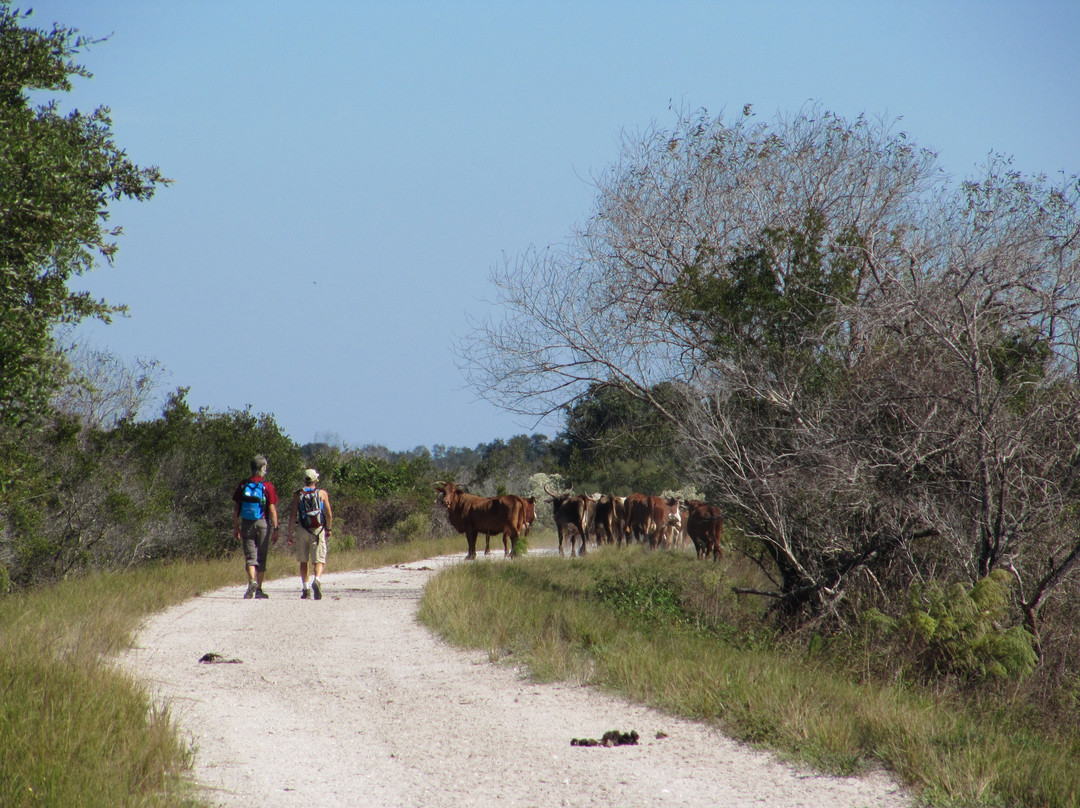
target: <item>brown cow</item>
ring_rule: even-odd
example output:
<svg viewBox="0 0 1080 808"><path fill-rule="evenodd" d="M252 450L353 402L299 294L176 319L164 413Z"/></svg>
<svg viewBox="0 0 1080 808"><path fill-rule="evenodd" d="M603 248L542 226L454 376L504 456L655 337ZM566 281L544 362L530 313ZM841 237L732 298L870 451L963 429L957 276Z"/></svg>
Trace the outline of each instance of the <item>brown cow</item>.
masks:
<svg viewBox="0 0 1080 808"><path fill-rule="evenodd" d="M616 514L615 497L608 495L601 495L595 502L592 527L598 545L605 543L610 544L621 541Z"/></svg>
<svg viewBox="0 0 1080 808"><path fill-rule="evenodd" d="M678 500L674 498L665 499L661 497L645 495L635 492L627 497L628 530L638 542L648 538L650 548L654 549L661 543L663 534L669 524L681 526L681 514Z"/></svg>
<svg viewBox="0 0 1080 808"><path fill-rule="evenodd" d="M697 553L697 558L701 560L711 556L714 561L719 561L723 555L722 539L724 526L724 519L720 509L697 500L689 500L684 503L688 510L688 515L686 521L686 532L694 543Z"/></svg>
<svg viewBox="0 0 1080 808"><path fill-rule="evenodd" d="M523 498L516 495L504 495L496 498L506 501L509 507L514 508L519 504L521 508L521 522L518 526L518 537L527 537L532 523L535 519L535 497ZM504 555L510 555L511 551L508 542L508 531L504 530L502 536L504 547ZM490 545L491 533L486 533L485 555L490 555ZM518 501L518 503L509 502L513 499Z"/></svg>
<svg viewBox="0 0 1080 808"><path fill-rule="evenodd" d="M535 504L536 498L533 496L523 498L525 510L524 519L525 517L524 531L523 536L528 537L531 528L531 524L535 521L536 516L535 511Z"/></svg>
<svg viewBox="0 0 1080 808"><path fill-rule="evenodd" d="M435 483L435 490L439 492L439 501L446 508L450 524L458 531L465 535L468 543L467 559L476 559L476 540L479 533L491 534L502 533L511 540L511 555L516 555L516 545L524 518L524 510L521 499L517 497L489 498L470 494L458 488L453 482L440 482Z"/></svg>
<svg viewBox="0 0 1080 808"><path fill-rule="evenodd" d="M560 555L564 555L563 546L564 530L568 532L568 541L570 548L570 556L574 556L575 532L581 539L581 545L578 555L584 555L586 551L585 544L586 540L590 498L586 495L555 494L545 486L544 490L548 494L553 507L553 513L558 535L558 546Z"/></svg>

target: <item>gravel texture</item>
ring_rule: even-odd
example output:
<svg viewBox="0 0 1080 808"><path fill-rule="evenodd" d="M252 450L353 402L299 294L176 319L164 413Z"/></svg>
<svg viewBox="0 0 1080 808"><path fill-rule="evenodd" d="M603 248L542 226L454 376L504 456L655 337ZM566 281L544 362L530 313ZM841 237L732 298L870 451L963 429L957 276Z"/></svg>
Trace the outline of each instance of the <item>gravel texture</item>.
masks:
<svg viewBox="0 0 1080 808"><path fill-rule="evenodd" d="M423 586L437 568L462 560L457 556L373 570L324 575L323 600L299 600L299 577L267 582L268 600L242 600L243 585L208 593L151 618L139 632L134 648L119 661L167 708L196 749L194 775L214 805L282 807L429 806L627 806L805 806L809 808L897 808L912 804L884 773L861 778L834 778L802 771L732 741L708 727L622 701L584 686L533 683L519 670L491 663L485 653L452 648L414 620ZM610 730L639 733L638 744L607 747L571 746L572 738L598 738ZM206 654L217 654L217 662L199 662Z"/></svg>

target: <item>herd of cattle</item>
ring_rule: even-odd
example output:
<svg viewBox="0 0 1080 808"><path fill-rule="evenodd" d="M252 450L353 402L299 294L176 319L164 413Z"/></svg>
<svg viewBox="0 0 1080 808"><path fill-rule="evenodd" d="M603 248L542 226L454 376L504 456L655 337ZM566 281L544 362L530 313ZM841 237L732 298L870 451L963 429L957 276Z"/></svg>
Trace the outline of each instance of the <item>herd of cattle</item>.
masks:
<svg viewBox="0 0 1080 808"><path fill-rule="evenodd" d="M597 545L610 544L621 546L632 541L647 542L650 547L684 547L687 537L693 542L699 559L722 557L723 516L718 508L696 500L686 501L634 493L622 498L605 494L575 495L555 493L545 488L557 528L559 553L564 554L563 543L566 538L571 556L584 553L590 536ZM453 483L440 481L435 484L439 502L446 508L450 524L468 540L468 559L476 558L476 540L481 533L486 536L485 554L490 552L490 537L502 534L505 554L515 553L518 538L527 536L535 515L536 498L511 495L484 497L470 494Z"/></svg>

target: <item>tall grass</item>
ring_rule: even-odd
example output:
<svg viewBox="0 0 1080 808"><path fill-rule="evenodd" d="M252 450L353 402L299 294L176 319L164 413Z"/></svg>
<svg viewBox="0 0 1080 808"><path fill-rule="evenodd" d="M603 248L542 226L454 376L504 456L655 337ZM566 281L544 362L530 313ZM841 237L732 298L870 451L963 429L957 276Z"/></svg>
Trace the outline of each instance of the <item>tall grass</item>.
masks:
<svg viewBox="0 0 1080 808"><path fill-rule="evenodd" d="M235 583L239 593L246 578L241 557L215 562L177 562L129 572L92 574L24 594L0 599L0 807L61 806L65 808L121 808L128 805L150 808L189 808L201 804L186 777L194 751L181 739L167 710L156 708L146 690L112 665L112 657L130 647L140 623L150 614L207 591ZM458 537L434 542L416 542L366 551L332 551L329 561L330 570L370 568L463 551L464 541ZM297 564L283 552L274 552L268 562L268 578L296 575Z"/></svg>
<svg viewBox="0 0 1080 808"><path fill-rule="evenodd" d="M760 604L739 602L730 592L731 577L750 574L734 565L701 563L680 554L600 550L583 559L527 558L508 564L456 565L430 581L421 604L420 618L455 644L487 650L492 659L509 658L528 667L540 680L566 680L589 684L686 717L711 722L736 738L777 751L827 772L850 775L878 765L887 768L927 804L955 806L1080 806L1080 733L1073 727L1057 739L1015 730L1024 725L1021 705L1000 704L993 714L959 698L925 691L910 684L870 683L820 654L811 656L761 628Z"/></svg>

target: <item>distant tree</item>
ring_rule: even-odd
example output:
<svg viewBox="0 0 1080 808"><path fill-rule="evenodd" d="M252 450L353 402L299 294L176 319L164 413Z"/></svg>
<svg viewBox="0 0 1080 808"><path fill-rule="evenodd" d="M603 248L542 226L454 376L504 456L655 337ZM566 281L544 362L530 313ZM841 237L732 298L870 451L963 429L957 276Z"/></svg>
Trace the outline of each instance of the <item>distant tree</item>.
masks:
<svg viewBox="0 0 1080 808"><path fill-rule="evenodd" d="M542 415L585 400L597 385L614 386L646 403L677 429L697 467L697 484L714 495L758 548L780 614L836 614L861 590L874 597L929 578L977 580L996 568L1013 573L1027 626L1035 633L1037 611L1075 570L1080 552L1074 521L1080 453L1080 213L1080 181L1022 176L1002 158L991 158L982 176L954 188L935 159L888 123L844 119L816 107L759 124L749 109L733 122L696 114L627 144L622 161L598 179L597 211L565 249L524 253L493 273L507 317L481 326L461 348L478 391L518 412Z"/></svg>
<svg viewBox="0 0 1080 808"><path fill-rule="evenodd" d="M627 494L636 491L653 494L677 485L686 477L687 464L680 435L674 424L663 416L643 398L628 391L620 385L592 384L585 395L566 409L566 425L562 434L569 452L564 464L568 476L578 484L610 493ZM656 398L673 403L678 393L668 384L662 384L651 392Z"/></svg>
<svg viewBox="0 0 1080 808"><path fill-rule="evenodd" d="M528 480L535 472L552 465L554 457L550 443L545 435L518 435L507 440L497 439L488 444L481 444L477 448L480 459L472 473L473 481L491 488L491 493L512 493L519 494L528 489Z"/></svg>
<svg viewBox="0 0 1080 808"><path fill-rule="evenodd" d="M128 362L110 351L94 349L79 344L62 348L70 372L58 387L52 399L52 406L60 412L76 417L85 428L108 429L123 421L136 418L154 395L165 371L157 360L138 358Z"/></svg>
<svg viewBox="0 0 1080 808"><path fill-rule="evenodd" d="M0 0L0 280L0 425L18 425L47 410L49 397L64 376L53 339L53 328L91 317L107 320L123 308L68 289L68 280L91 269L99 257L111 261L121 228L107 226L109 203L123 198L148 200L158 186L169 182L157 168L140 168L113 142L108 108L62 114L55 100L34 107L28 93L70 91L72 77L89 77L90 73L72 60L91 41L58 24L47 30L25 26L29 14L11 8L9 0Z"/></svg>

